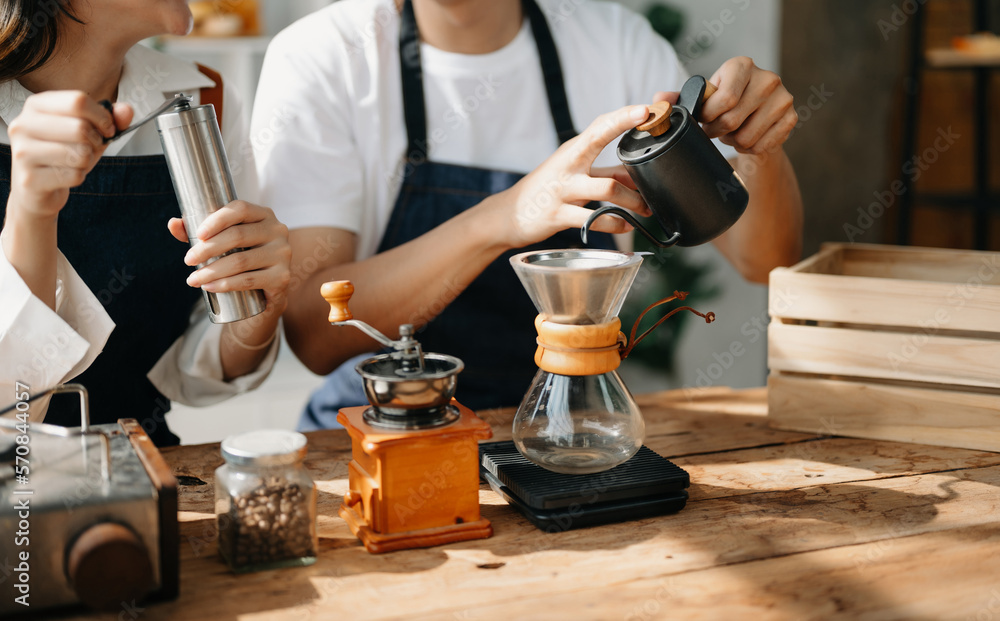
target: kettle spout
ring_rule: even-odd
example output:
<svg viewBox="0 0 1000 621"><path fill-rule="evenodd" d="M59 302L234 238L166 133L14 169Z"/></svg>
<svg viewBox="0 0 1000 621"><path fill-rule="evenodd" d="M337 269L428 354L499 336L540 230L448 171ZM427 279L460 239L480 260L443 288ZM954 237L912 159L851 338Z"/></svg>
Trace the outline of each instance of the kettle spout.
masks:
<svg viewBox="0 0 1000 621"><path fill-rule="evenodd" d="M589 230L595 220L604 214L611 213L623 219L631 225L652 243L658 247L663 248L671 247L679 242L681 237L680 232L674 232L665 240L660 240L649 231L628 211L620 207L611 205L613 206L606 206L596 209L588 218L581 229L581 240L585 245L587 242Z"/></svg>

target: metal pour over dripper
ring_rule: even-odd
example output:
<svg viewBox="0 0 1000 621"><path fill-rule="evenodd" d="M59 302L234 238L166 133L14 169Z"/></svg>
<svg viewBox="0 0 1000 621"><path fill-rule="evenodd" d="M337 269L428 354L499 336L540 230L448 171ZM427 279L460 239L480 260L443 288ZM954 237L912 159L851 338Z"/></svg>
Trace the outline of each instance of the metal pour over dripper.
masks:
<svg viewBox="0 0 1000 621"><path fill-rule="evenodd" d="M520 253L509 261L536 308L549 321L563 324L590 325L606 323L617 317L642 262L642 254L600 250L581 249Z"/></svg>
<svg viewBox="0 0 1000 621"><path fill-rule="evenodd" d="M536 322L539 332L539 347L534 360L540 367L515 416L513 427L513 439L519 451L530 461L552 471L569 474L583 474L604 471L626 461L642 446L645 430L640 410L615 369L620 362L620 323L617 316L641 264L642 256L635 253L583 249L521 253L511 258L510 262L540 314Z"/></svg>

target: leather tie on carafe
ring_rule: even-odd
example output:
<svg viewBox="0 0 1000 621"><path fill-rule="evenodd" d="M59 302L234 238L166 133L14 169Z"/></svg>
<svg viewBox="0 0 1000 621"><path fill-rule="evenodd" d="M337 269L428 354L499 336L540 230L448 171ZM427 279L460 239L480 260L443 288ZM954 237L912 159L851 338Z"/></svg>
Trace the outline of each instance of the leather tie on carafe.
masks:
<svg viewBox="0 0 1000 621"><path fill-rule="evenodd" d="M644 309L633 324L629 338L620 331L621 323L617 317L607 323L590 325L562 324L547 321L544 315L539 314L534 322L539 335L536 340L538 347L535 354L535 363L541 370L561 375L596 375L614 371L631 352L634 347L668 319L679 312L687 310L705 319L706 323L712 323L715 319L714 312L703 313L688 306L673 309L640 335L636 337L639 324L650 310L668 302L687 299L688 292L675 291L673 295L654 302Z"/></svg>
<svg viewBox="0 0 1000 621"><path fill-rule="evenodd" d="M689 292L675 291L673 295L658 301L646 307L638 317L633 325L627 344L621 352L622 359L625 359L636 345L647 337L650 333L675 314L682 311L687 310L698 316L703 318L708 323L713 323L716 317L714 312L702 313L688 306L684 306L673 309L661 318L637 338L636 333L638 327L641 321L648 312L654 308L663 304L676 300L685 300Z"/></svg>

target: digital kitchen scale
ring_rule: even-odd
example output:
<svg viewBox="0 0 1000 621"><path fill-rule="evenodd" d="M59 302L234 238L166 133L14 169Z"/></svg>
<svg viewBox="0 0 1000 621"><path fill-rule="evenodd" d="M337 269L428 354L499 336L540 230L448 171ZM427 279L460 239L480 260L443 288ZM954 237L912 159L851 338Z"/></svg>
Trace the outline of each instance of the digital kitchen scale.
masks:
<svg viewBox="0 0 1000 621"><path fill-rule="evenodd" d="M573 529L632 520L678 512L686 505L690 481L688 473L645 446L626 462L603 472L580 475L563 474L550 471L532 463L520 454L513 441L480 443L480 475L496 493L517 509L538 528L550 532L560 532Z"/></svg>

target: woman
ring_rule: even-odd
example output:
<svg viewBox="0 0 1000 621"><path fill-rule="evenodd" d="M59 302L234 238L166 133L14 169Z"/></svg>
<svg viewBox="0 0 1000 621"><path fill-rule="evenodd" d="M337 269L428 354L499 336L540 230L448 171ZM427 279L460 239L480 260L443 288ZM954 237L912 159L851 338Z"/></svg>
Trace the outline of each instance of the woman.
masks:
<svg viewBox="0 0 1000 621"><path fill-rule="evenodd" d="M27 384L33 394L74 378L89 389L92 423L136 417L159 446L179 443L162 418L174 400L194 405L206 405L260 384L276 357L278 320L286 304L290 252L286 229L269 209L242 200L234 201L207 219L198 231L185 231L155 128L153 122L113 142L105 141L179 91L194 96L195 104L214 99L229 154L248 154L240 104L228 89L223 96L217 75L136 44L145 38L164 33L183 35L190 29L191 17L186 0L0 0L0 210L6 213L0 239L0 299L0 402L14 401L14 383ZM198 287L214 292L263 289L268 309L251 320L225 325L211 324ZM32 419L66 425L80 424L72 399L55 398L47 409L32 407ZM233 161L238 196L254 201L257 190L253 161ZM249 249L197 269L193 268L236 247ZM188 236L201 240L189 249Z"/></svg>

